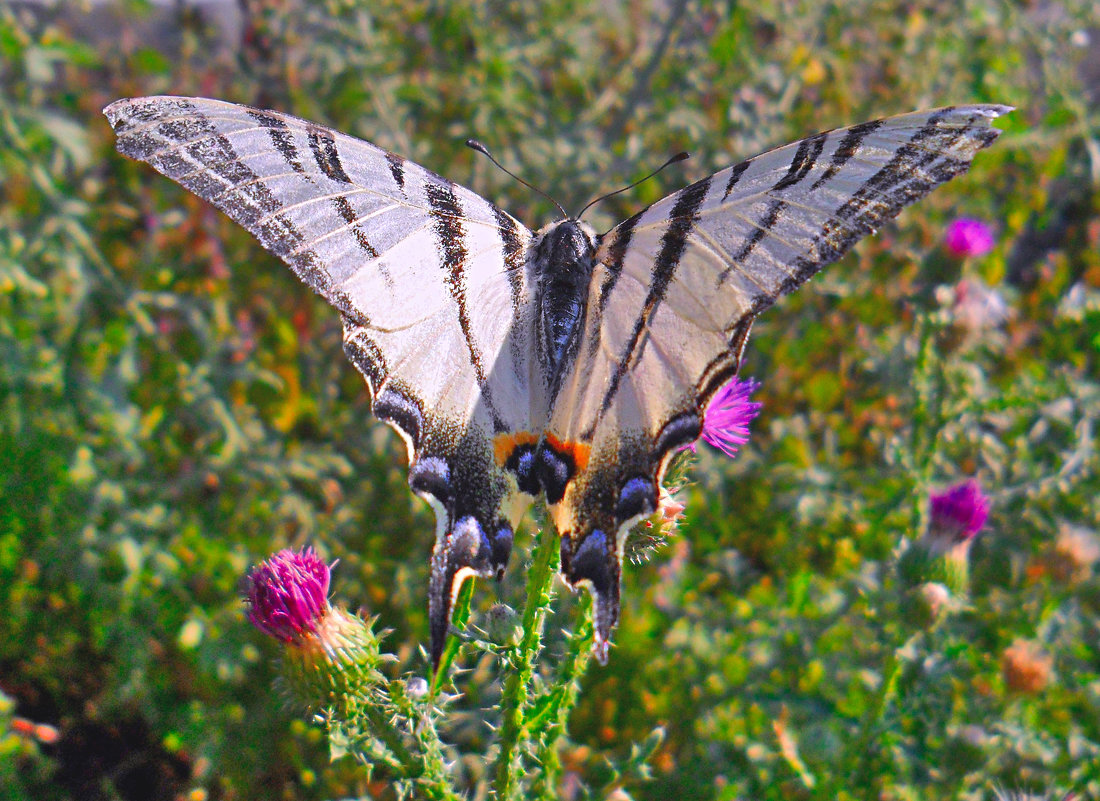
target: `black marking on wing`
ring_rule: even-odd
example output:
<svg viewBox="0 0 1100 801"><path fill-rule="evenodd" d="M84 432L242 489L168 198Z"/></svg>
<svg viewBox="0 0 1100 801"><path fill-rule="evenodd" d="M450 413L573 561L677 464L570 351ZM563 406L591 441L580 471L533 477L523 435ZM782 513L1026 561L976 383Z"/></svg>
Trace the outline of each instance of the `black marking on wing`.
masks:
<svg viewBox="0 0 1100 801"><path fill-rule="evenodd" d="M685 447L693 442L700 436L702 429L702 417L697 411L688 411L675 416L665 423L655 438L652 449L653 459L658 460L666 453L674 449Z"/></svg>
<svg viewBox="0 0 1100 801"><path fill-rule="evenodd" d="M596 307L594 321L588 326L591 334L588 344L587 354L590 359L594 357L600 346L599 332L602 326L603 314L611 293L620 278L624 259L632 238L634 230L645 211L645 209L622 223L613 230L614 238L608 248L608 257L604 262L606 273L601 285Z"/></svg>
<svg viewBox="0 0 1100 801"><path fill-rule="evenodd" d="M786 175L772 187L773 192L790 188L800 183L815 165L823 149L828 133L820 133L799 142L795 155Z"/></svg>
<svg viewBox="0 0 1100 801"><path fill-rule="evenodd" d="M342 183L353 183L342 166L332 131L311 125L308 131L308 139L313 156L318 167L329 179Z"/></svg>
<svg viewBox="0 0 1100 801"><path fill-rule="evenodd" d="M492 209L495 221L499 229L503 247L502 256L507 273L512 298L513 310L517 310L522 303L523 277L522 273L525 255L519 230L518 225L514 219L494 205Z"/></svg>
<svg viewBox="0 0 1100 801"><path fill-rule="evenodd" d="M717 277L716 288L722 285L733 270L742 264L752 253L759 244L770 232L777 222L780 215L788 205L787 201L780 199L774 199L769 204L764 214L749 237L745 240L740 249L731 255L731 264Z"/></svg>
<svg viewBox="0 0 1100 801"><path fill-rule="evenodd" d="M608 410L626 372L632 368L641 351L639 346L644 330L664 297L686 247L688 236L698 218L698 212L710 188L712 176L695 183L680 192L670 215L668 227L665 231L651 277L652 282L630 338L611 377L599 414L582 438L587 439L591 437L598 422Z"/></svg>
<svg viewBox="0 0 1100 801"><path fill-rule="evenodd" d="M437 456L422 456L414 461L410 466L408 476L408 484L413 491L419 494L430 494L446 507L452 501L453 493L450 470L446 460Z"/></svg>
<svg viewBox="0 0 1100 801"><path fill-rule="evenodd" d="M385 154L385 158L388 164L392 176L399 189L403 192L405 184L405 176L404 171L405 159L398 155L387 151Z"/></svg>
<svg viewBox="0 0 1100 801"><path fill-rule="evenodd" d="M341 218L349 225L359 247L370 258L377 259L379 255L378 251L371 245L362 229L357 225L358 217L350 203L345 196L337 196L332 198L332 202Z"/></svg>
<svg viewBox="0 0 1100 801"><path fill-rule="evenodd" d="M541 475L538 466L538 453L539 447L537 443L524 443L515 447L510 454L504 466L516 476L517 484L520 491L532 496L537 496L541 489Z"/></svg>
<svg viewBox="0 0 1100 801"><path fill-rule="evenodd" d="M373 396L386 379L388 370L384 356L374 341L369 338L363 330L359 330L344 340L344 351L346 356L367 381ZM345 327L350 327L353 323L345 317Z"/></svg>
<svg viewBox="0 0 1100 801"><path fill-rule="evenodd" d="M607 274L600 288L600 292L597 304L598 311L602 315L609 296L621 274L624 259L632 238L634 230L640 220L642 213L638 213L621 224L615 230L615 238L608 248L609 259L605 264Z"/></svg>
<svg viewBox="0 0 1100 801"><path fill-rule="evenodd" d="M507 427L496 410L486 382L487 376L481 355L473 339L470 314L466 294L465 271L468 254L462 222L463 214L451 182L435 183L428 182L425 186L425 193L428 199L436 237L443 258L442 265L446 273L445 281L457 306L459 323L482 395L485 405L493 420L494 428L498 433Z"/></svg>
<svg viewBox="0 0 1100 801"><path fill-rule="evenodd" d="M656 510L658 492L654 478L649 476L636 476L624 482L615 505L615 511L616 523L620 526L627 521L636 517L650 515Z"/></svg>
<svg viewBox="0 0 1100 801"><path fill-rule="evenodd" d="M833 178L846 163L855 155L864 139L883 125L884 120L874 120L851 127L842 139L837 148L832 154L829 165L820 177L811 185L810 190L815 190Z"/></svg>
<svg viewBox="0 0 1100 801"><path fill-rule="evenodd" d="M272 114L253 109L249 109L247 113L261 125L268 129L268 133L273 145L293 171L306 177L306 180L310 180L306 175L305 170L300 160L296 145L285 121Z"/></svg>
<svg viewBox="0 0 1100 801"><path fill-rule="evenodd" d="M408 436L415 450L419 448L421 434L423 430L424 416L418 399L391 386L378 393L374 399L372 406L373 413L379 419L396 425Z"/></svg>
<svg viewBox="0 0 1100 801"><path fill-rule="evenodd" d="M724 202L729 196L736 185L740 180L742 176L752 163L752 158L736 165L731 168L730 175L724 190L722 201Z"/></svg>

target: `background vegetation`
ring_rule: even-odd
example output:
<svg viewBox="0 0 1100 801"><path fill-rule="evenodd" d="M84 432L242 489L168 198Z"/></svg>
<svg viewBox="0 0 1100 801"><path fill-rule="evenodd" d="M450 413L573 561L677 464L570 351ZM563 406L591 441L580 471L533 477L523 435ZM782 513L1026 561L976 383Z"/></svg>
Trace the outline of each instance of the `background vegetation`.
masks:
<svg viewBox="0 0 1100 801"><path fill-rule="evenodd" d="M949 102L993 101L1019 106L970 173L924 201L758 322L743 373L763 381L753 439L733 463L711 450L695 468L685 524L648 562L626 570L623 619L608 666L589 668L564 748L560 797L571 798L661 726L650 779L615 790L646 799L991 799L994 787L1100 799L1100 581L1095 570L1100 488L1095 440L1100 401L1100 35L1093 2L798 2L487 2L244 0L235 5L0 5L0 796L18 799L207 799L389 797L383 772L367 783L349 760L329 762L323 737L273 690L275 648L245 623L238 582L249 566L284 545L312 543L337 566L335 597L379 617L403 670L422 671L431 511L407 491L401 443L370 417L364 387L340 353L338 319L235 225L151 170L117 156L101 107L119 97L158 93L198 94L285 110L373 140L472 187L534 226L550 218L550 206L461 145L471 135L571 208L639 176L682 148L695 158L590 212L599 230L691 179L809 132ZM970 602L908 649L913 624L895 591L893 553L921 530L928 490L974 475L992 498L992 519L974 549ZM469 651L446 732L460 781L476 788L492 733L483 720L500 692L492 661ZM991 254L964 260L941 246L945 225L962 214L987 221L998 239ZM519 535L512 575L500 586L478 585L475 616L498 598L518 607L530 534ZM560 593L547 636L576 624L576 598ZM882 679L896 652L901 668L888 697Z"/></svg>

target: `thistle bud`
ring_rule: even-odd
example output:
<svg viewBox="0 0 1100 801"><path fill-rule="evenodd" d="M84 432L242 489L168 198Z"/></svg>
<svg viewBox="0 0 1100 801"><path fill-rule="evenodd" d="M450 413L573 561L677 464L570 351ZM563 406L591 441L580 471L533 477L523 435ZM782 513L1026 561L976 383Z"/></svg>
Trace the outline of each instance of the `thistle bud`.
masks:
<svg viewBox="0 0 1100 801"><path fill-rule="evenodd" d="M519 624L519 617L515 610L503 603L494 603L490 608L486 616L486 632L490 640L494 643L505 646L514 645L519 639L521 630Z"/></svg>
<svg viewBox="0 0 1100 801"><path fill-rule="evenodd" d="M298 644L315 634L329 611L328 594L331 574L330 567L324 563L312 548L308 546L297 553L286 548L253 568L248 577L248 618L256 628L285 643Z"/></svg>
<svg viewBox="0 0 1100 801"><path fill-rule="evenodd" d="M916 628L923 629L930 629L943 618L954 603L950 591L943 583L931 582L926 582L909 590L904 597L902 608L904 618Z"/></svg>

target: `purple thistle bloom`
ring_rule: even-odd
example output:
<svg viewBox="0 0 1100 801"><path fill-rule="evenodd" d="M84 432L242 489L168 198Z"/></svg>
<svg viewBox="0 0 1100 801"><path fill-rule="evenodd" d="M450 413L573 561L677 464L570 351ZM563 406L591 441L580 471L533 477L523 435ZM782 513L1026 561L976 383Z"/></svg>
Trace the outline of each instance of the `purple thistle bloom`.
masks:
<svg viewBox="0 0 1100 801"><path fill-rule="evenodd" d="M750 401L748 397L759 388L761 383L750 378L743 380L735 377L713 396L705 412L702 430L702 438L711 445L732 458L736 455L738 448L749 440L749 424L760 414L762 403ZM688 446L694 453L696 442Z"/></svg>
<svg viewBox="0 0 1100 801"><path fill-rule="evenodd" d="M963 257L984 255L993 249L995 241L991 228L983 221L971 218L959 218L951 223L947 228L944 241L947 248L953 255Z"/></svg>
<svg viewBox="0 0 1100 801"><path fill-rule="evenodd" d="M283 549L250 571L247 599L250 605L248 616L251 623L262 631L286 643L299 643L305 637L315 633L329 609L327 596L330 582L330 567L324 563L312 548L307 546L298 552L288 549Z"/></svg>
<svg viewBox="0 0 1100 801"><path fill-rule="evenodd" d="M986 522L989 512L989 501L983 494L977 480L970 479L948 489L942 493L933 493L930 497L930 538L948 547L972 540Z"/></svg>

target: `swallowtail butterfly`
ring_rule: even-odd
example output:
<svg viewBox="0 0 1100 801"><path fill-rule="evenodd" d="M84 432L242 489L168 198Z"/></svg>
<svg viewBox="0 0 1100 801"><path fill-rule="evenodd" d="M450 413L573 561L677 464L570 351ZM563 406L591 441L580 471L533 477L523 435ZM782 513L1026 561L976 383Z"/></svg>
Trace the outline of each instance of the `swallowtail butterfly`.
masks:
<svg viewBox="0 0 1100 801"><path fill-rule="evenodd" d="M1011 108L998 105L968 105L907 114L816 134L722 170L659 201L601 235L579 219L560 219L534 232L479 195L391 152L338 132L282 113L200 98L149 97L116 101L105 109L122 154L148 163L242 224L341 314L345 354L367 380L374 414L397 430L408 447L410 488L432 506L438 519L429 590L431 656L439 662L457 589L467 576L502 576L522 508L542 496L561 538L561 570L570 585L587 587L595 596L596 654L603 661L618 617L623 544L630 527L655 511L664 470L675 452L698 437L707 400L735 374L755 317L934 187L966 171L974 155L999 136L991 121Z"/></svg>

